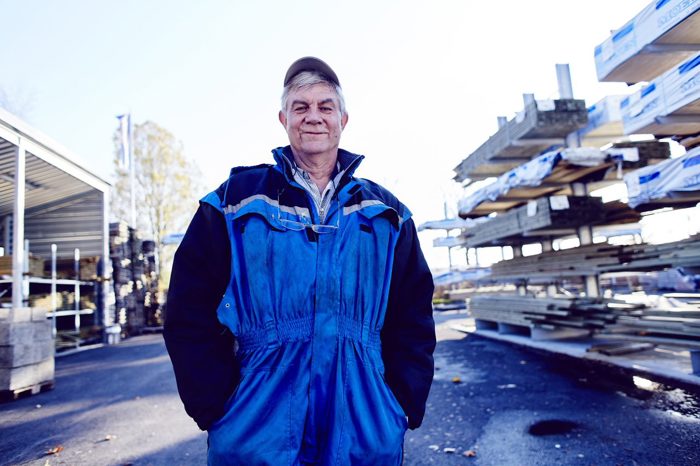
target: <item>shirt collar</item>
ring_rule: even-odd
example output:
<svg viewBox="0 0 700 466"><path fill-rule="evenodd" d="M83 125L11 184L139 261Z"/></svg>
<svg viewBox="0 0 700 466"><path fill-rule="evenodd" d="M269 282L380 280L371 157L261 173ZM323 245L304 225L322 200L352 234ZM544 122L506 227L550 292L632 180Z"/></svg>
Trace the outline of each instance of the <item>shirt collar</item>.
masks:
<svg viewBox="0 0 700 466"><path fill-rule="evenodd" d="M337 162L333 172L332 179L336 177L338 173L342 173L344 177L351 177L365 156L352 153L343 149L338 150ZM277 164L277 169L281 171L290 181L294 179L294 170L298 169L294 160L293 154L290 145L283 147L279 147L273 150L273 156Z"/></svg>

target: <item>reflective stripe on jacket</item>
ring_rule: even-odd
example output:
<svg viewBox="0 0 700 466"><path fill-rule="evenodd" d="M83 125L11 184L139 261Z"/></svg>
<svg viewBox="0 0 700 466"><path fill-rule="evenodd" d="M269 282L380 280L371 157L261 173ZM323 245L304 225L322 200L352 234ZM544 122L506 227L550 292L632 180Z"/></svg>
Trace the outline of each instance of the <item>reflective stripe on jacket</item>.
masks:
<svg viewBox="0 0 700 466"><path fill-rule="evenodd" d="M409 210L379 185L351 176L363 157L340 150L341 179L323 223L308 193L292 179L289 148L274 150L277 165L235 169L223 187L202 200L224 216L230 249L230 279L216 311L219 322L229 329L237 344L234 360L240 374L222 409L223 415L209 426L209 464L324 464L400 465L405 428L420 425L433 370L434 328L429 307L433 284L419 248ZM415 312L406 311L406 322L402 322L402 292L410 295L421 309ZM182 366L171 351L181 393L189 381ZM169 351L178 341L176 324L165 325ZM397 246L411 240L405 255L397 256ZM402 286L416 284L416 290L397 289L397 276Z"/></svg>

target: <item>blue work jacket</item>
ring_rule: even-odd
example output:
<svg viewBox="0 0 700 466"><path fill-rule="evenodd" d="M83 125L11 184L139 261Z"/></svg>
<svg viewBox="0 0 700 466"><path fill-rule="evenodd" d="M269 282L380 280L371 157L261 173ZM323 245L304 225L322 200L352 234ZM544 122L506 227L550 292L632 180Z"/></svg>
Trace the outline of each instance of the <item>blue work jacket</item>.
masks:
<svg viewBox="0 0 700 466"><path fill-rule="evenodd" d="M431 310L432 280L419 247L409 212L392 194L375 184L352 176L362 157L340 150L336 192L323 221L309 195L293 178L290 147L273 150L276 164L234 169L226 183L203 199L201 208L224 220L230 264L223 296L213 310L219 323L231 334L230 361L217 355L212 370L230 370L236 374L222 380L227 398L220 406L203 406L206 389L197 379L190 351L195 345L183 326L190 317L180 315L187 311L169 300L165 335L186 409L209 434L208 462L213 465L350 465L396 465L402 462L403 437L407 428L420 426L433 373L434 327ZM192 245L189 229L175 260L170 298L178 300L177 284L196 273L182 256Z"/></svg>

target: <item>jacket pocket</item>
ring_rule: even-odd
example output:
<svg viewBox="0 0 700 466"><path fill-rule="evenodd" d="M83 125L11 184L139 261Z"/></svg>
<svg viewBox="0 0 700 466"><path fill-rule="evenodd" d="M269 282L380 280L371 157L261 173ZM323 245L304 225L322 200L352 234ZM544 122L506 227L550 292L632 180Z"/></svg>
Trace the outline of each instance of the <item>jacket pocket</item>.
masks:
<svg viewBox="0 0 700 466"><path fill-rule="evenodd" d="M288 367L277 371L263 370L249 373L242 381L228 404L228 409L223 418L215 423L209 431L208 464L213 465L242 465L246 464L265 465L278 465L291 464L292 453L290 449L291 441L290 421L291 411L291 384L284 378L288 377Z"/></svg>
<svg viewBox="0 0 700 466"><path fill-rule="evenodd" d="M342 458L348 462L340 464L367 465L397 465L401 463L404 435L407 428L407 422L403 411L378 370L356 361L348 361L347 366L345 393L345 411L342 444Z"/></svg>

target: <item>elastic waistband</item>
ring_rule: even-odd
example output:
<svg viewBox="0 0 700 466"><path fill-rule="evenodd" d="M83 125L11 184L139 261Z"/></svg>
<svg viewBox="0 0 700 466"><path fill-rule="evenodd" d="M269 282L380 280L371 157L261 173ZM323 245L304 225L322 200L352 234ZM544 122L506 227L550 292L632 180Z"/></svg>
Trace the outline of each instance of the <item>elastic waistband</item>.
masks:
<svg viewBox="0 0 700 466"><path fill-rule="evenodd" d="M313 330L314 322L312 316L295 319L289 319L278 322L271 322L264 327L249 330L236 336L239 348L243 350L296 341L312 340L313 336ZM362 323L345 316L337 316L337 337L355 340L370 347L381 348L380 332L372 329Z"/></svg>
<svg viewBox="0 0 700 466"><path fill-rule="evenodd" d="M380 332L373 330L359 322L344 316L338 316L338 330L339 336L358 341L371 347L380 348L381 346Z"/></svg>

